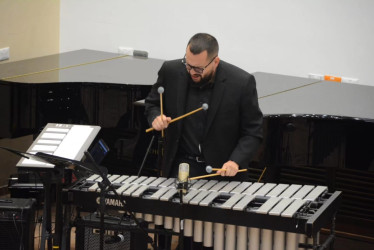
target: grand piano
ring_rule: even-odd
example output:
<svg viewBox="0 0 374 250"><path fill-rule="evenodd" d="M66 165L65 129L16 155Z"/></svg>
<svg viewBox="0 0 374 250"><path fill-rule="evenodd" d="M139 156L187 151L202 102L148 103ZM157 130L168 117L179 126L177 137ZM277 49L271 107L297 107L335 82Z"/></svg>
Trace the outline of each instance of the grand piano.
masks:
<svg viewBox="0 0 374 250"><path fill-rule="evenodd" d="M374 222L374 98L374 87L323 81L305 78L260 72L255 72L260 106L265 118L264 126L265 140L250 168L250 177L252 181L257 180L264 166L268 168L264 181L272 182L327 185L330 190L343 190L343 203L337 218L344 218L345 222L367 226ZM31 134L36 135L48 123L65 123L98 125L102 127L102 136L108 144L112 154L102 163L112 172L122 174L132 170L131 166L124 169L123 159L130 159L130 165L137 170L150 140L150 135L144 134L144 129L147 125L142 115L143 107L134 103L145 98L151 86L156 80L158 70L164 60L127 56L94 50L79 50L64 53L2 64L0 70L0 138L11 138ZM369 234L374 235L371 228Z"/></svg>
<svg viewBox="0 0 374 250"><path fill-rule="evenodd" d="M258 157L260 168L264 166L271 168L269 181L275 181L291 183L303 183L327 185L330 190L343 190L343 201L338 216L343 217L346 224L363 226L355 229L354 233L362 233L362 228L371 228L365 232L374 237L374 231L369 225L374 221L373 169L374 165L374 118L373 101L374 88L370 86L355 85L324 81L258 72L254 73L257 80L260 106L265 116L265 141Z"/></svg>
<svg viewBox="0 0 374 250"><path fill-rule="evenodd" d="M79 50L71 52L8 63L0 65L2 117L0 137L15 137L34 132L46 124L46 121L80 123L99 124L104 127L113 127L117 125L118 117L123 115L133 108L132 103L135 99L144 98L162 63L162 60L128 56L105 52L88 50Z"/></svg>

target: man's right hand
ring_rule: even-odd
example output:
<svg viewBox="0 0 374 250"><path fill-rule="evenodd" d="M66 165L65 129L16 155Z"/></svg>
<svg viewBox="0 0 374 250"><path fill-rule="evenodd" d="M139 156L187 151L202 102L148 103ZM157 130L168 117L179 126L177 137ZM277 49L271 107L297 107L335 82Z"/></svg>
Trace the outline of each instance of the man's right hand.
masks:
<svg viewBox="0 0 374 250"><path fill-rule="evenodd" d="M152 124L153 129L157 130L155 131L160 131L167 128L171 120L171 117L167 117L164 115L157 116L153 121Z"/></svg>

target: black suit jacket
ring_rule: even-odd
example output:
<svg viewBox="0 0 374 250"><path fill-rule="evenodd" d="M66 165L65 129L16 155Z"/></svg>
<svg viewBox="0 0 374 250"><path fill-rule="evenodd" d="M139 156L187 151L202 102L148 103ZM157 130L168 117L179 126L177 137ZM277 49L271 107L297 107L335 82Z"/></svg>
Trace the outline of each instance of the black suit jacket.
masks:
<svg viewBox="0 0 374 250"><path fill-rule="evenodd" d="M207 123L203 139L201 146L202 152L207 164L215 168L221 168L223 164L229 160L234 161L239 164L240 168L247 168L251 159L256 152L262 140L262 121L263 117L259 107L255 79L252 75L237 67L221 60L217 68L213 89L207 113ZM163 98L163 113L173 119L191 111L192 110L185 110L185 106L189 75L185 67L180 60L167 61L163 64L158 74L158 79L145 100L147 120L150 124L160 113L160 103L158 89L161 85L164 89ZM181 135L183 119L169 125L165 132L164 156L162 166L163 176L169 177L171 167L178 149L179 141Z"/></svg>

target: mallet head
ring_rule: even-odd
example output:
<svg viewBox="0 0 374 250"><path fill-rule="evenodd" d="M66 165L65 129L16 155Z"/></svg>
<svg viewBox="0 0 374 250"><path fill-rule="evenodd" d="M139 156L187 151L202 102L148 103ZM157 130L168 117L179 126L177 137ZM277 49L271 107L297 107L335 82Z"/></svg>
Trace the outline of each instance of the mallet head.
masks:
<svg viewBox="0 0 374 250"><path fill-rule="evenodd" d="M204 103L202 106L203 111L204 110L208 110L208 106L209 108L208 104Z"/></svg>
<svg viewBox="0 0 374 250"><path fill-rule="evenodd" d="M164 88L162 86L158 88L158 93L161 94L164 92Z"/></svg>
<svg viewBox="0 0 374 250"><path fill-rule="evenodd" d="M208 173L212 173L212 167L210 166L206 166L206 172Z"/></svg>

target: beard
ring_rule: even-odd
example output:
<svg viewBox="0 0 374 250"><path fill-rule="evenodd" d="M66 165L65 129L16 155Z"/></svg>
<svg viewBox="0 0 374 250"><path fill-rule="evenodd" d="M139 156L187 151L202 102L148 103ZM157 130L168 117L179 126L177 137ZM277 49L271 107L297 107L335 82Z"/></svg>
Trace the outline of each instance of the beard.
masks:
<svg viewBox="0 0 374 250"><path fill-rule="evenodd" d="M198 74L190 74L190 76L193 81L194 82L200 85L202 85L209 82L213 79L214 75L215 72L213 71L203 77L202 75Z"/></svg>

